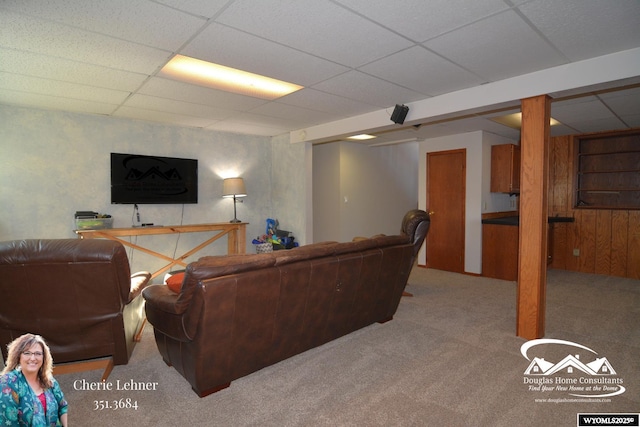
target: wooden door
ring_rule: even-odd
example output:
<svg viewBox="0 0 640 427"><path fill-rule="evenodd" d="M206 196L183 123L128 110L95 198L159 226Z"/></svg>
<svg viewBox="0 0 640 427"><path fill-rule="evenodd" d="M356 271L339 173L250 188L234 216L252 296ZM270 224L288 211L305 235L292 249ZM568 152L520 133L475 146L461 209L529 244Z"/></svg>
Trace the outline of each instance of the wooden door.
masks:
<svg viewBox="0 0 640 427"><path fill-rule="evenodd" d="M427 153L427 206L430 213L431 224L427 237L427 267L442 270L463 273L464 269L465 206L466 178L466 149Z"/></svg>

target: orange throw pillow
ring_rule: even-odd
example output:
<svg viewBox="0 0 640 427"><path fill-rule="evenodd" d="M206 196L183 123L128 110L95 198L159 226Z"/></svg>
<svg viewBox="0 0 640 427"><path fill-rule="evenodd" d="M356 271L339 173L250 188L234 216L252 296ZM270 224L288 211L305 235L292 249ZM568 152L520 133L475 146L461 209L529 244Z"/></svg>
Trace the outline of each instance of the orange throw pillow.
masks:
<svg viewBox="0 0 640 427"><path fill-rule="evenodd" d="M169 289L178 294L180 293L181 289L182 283L184 279L185 272L180 272L170 276L167 280L166 283L169 288Z"/></svg>

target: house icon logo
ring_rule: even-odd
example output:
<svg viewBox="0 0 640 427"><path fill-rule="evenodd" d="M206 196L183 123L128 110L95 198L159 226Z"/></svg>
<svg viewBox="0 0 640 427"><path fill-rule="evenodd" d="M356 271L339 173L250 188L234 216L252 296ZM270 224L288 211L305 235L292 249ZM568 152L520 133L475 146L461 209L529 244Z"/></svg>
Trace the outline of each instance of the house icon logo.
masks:
<svg viewBox="0 0 640 427"><path fill-rule="evenodd" d="M557 363L548 362L543 358L534 358L531 362L529 366L525 371L525 375L552 375L563 372L571 374L578 370L589 375L617 375L606 357L601 358L597 358L593 361L587 364L580 361L578 355L569 355Z"/></svg>
<svg viewBox="0 0 640 427"><path fill-rule="evenodd" d="M558 392L565 392L572 396L598 398L609 397L622 394L626 391L623 382L607 357L599 357L595 350L580 344L569 341L554 339L538 339L529 341L521 346L521 354L530 362L524 372L523 383L528 386L529 391L545 393ZM549 353L553 357L547 357Z"/></svg>

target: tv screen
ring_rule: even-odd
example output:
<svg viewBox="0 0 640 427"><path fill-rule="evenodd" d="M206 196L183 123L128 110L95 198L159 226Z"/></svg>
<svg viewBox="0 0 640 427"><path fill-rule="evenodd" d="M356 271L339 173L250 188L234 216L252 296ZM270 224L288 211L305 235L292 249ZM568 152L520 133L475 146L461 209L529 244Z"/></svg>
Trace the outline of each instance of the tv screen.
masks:
<svg viewBox="0 0 640 427"><path fill-rule="evenodd" d="M116 204L175 204L198 203L197 159L188 159L116 153L111 153L111 203Z"/></svg>

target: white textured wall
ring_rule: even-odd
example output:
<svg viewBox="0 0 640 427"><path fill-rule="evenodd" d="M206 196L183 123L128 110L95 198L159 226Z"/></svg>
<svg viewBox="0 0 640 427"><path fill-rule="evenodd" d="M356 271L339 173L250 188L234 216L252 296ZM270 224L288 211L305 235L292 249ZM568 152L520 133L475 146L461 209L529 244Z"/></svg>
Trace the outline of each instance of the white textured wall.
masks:
<svg viewBox="0 0 640 427"><path fill-rule="evenodd" d="M249 223L247 231L247 252L254 251L250 238L263 232L266 217L279 217L294 230L303 221L295 211L303 201L296 200L304 194L304 180L299 178L305 159L304 147L274 142L278 155L273 158L271 138L209 131L115 118L0 105L0 240L31 238L75 238L73 231L73 215L76 210L90 210L112 214L115 227L130 227L133 211L132 205L110 205L110 152L116 152L194 158L199 160L199 203L192 205L139 205L142 221L165 225L217 222L226 222L233 218L232 200L221 198L223 177L242 176L245 180L248 195L238 207L238 218ZM205 238L200 234L185 234L181 236L139 236L136 242L144 244L151 239L150 246L161 248L170 255L181 254ZM153 270L159 262L135 251L131 268ZM226 253L225 238L196 256ZM282 189L272 185L272 164L275 160L278 164L274 178Z"/></svg>
<svg viewBox="0 0 640 427"><path fill-rule="evenodd" d="M313 180L312 190L313 196L313 242L328 241L341 241L341 219L340 210L341 206L340 173L340 144L331 143L313 146L312 172Z"/></svg>
<svg viewBox="0 0 640 427"><path fill-rule="evenodd" d="M329 240L348 241L357 236L370 236L376 234L399 234L402 218L407 211L417 207L418 187L418 148L416 143L375 147L369 147L361 144L344 142L314 146L314 241Z"/></svg>
<svg viewBox="0 0 640 427"><path fill-rule="evenodd" d="M407 211L417 208L417 174L418 168L417 143L409 143L398 145L371 147L346 142L342 144L341 161L341 200L342 208L341 233L342 241L347 241L356 236L370 236L381 233L389 235L398 234L401 228L401 221Z"/></svg>
<svg viewBox="0 0 640 427"><path fill-rule="evenodd" d="M290 143L288 135L272 138L272 186L271 197L272 209L281 229L291 231L300 245L310 243L309 229L312 218L310 210L312 196L311 191L310 158L311 145L302 143L294 144Z"/></svg>
<svg viewBox="0 0 640 427"><path fill-rule="evenodd" d="M73 213L77 210L93 210L114 215L116 228L131 226L133 208L129 205L110 205L109 152L118 152L195 158L199 160L199 203L195 205L139 205L143 221L166 225L229 221L233 215L232 201L221 198L222 177L238 175L245 178L248 195L238 207L238 218L249 223L247 252L254 251L249 240L263 232L266 218L278 218L282 228L292 231L301 244L324 240L350 240L354 235L393 234L398 231L400 215L417 205L425 210L426 172L426 152L467 148L467 201L465 271L476 273L481 271L481 213L509 210L509 196L489 194L490 160L490 145L514 142L479 132L432 139L425 142L373 148L348 143L319 145L290 144L285 136L272 138L200 130L116 118L32 109L0 105L0 240L31 238L73 238ZM180 254L197 243L202 234L175 236L139 236L136 242L160 248L169 255ZM136 251L132 260L134 269L158 269L158 261ZM196 255L226 253L226 240L219 243Z"/></svg>

